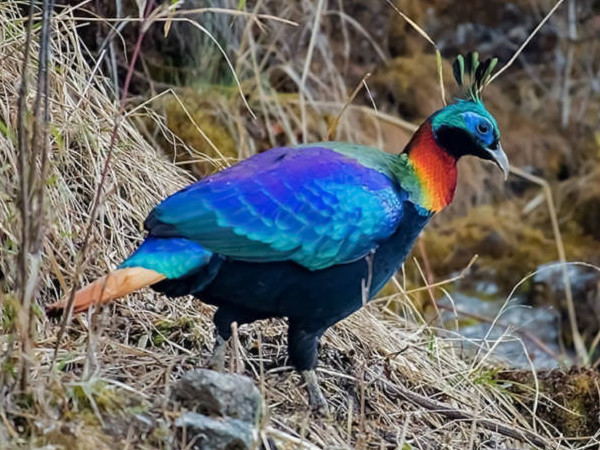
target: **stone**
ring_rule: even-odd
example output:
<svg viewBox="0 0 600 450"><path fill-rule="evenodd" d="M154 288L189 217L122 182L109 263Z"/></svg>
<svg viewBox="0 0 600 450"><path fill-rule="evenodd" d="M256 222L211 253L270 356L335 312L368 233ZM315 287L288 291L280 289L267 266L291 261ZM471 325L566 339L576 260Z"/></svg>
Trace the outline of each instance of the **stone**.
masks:
<svg viewBox="0 0 600 450"><path fill-rule="evenodd" d="M248 450L257 448L258 434L253 425L253 424L236 419L228 418L213 418L193 412L185 412L175 421L175 425L182 430L180 431L183 435L185 429L185 438L189 445L185 448L208 450Z"/></svg>
<svg viewBox="0 0 600 450"><path fill-rule="evenodd" d="M259 391L250 378L236 374L222 373L206 369L197 369L188 372L173 386L172 398L180 403L185 409L209 416L226 417L243 421L256 425L262 417L262 397Z"/></svg>
<svg viewBox="0 0 600 450"><path fill-rule="evenodd" d="M592 267L574 264L567 264L567 272L569 277L577 321L579 330L587 344L591 344L595 336L600 330L600 272ZM539 266L533 278L532 288L529 294L529 301L535 305L553 306L559 312L563 337L569 345L572 341L563 277L563 270L561 265L557 263L552 263Z"/></svg>

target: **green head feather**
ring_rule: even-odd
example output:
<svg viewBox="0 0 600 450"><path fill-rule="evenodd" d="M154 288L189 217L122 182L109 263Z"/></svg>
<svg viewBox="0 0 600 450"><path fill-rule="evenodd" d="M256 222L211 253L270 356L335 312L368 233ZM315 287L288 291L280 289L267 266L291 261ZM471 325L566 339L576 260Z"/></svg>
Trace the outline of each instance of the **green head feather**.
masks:
<svg viewBox="0 0 600 450"><path fill-rule="evenodd" d="M432 126L432 131L437 143L443 147L445 151L457 159L465 155L471 155L494 162L501 168L506 178L509 168L509 162L500 144L500 134L498 125L495 119L484 107L481 97L482 90L491 80L493 71L497 64L497 58L493 58L480 62L477 52L472 52L465 56L459 55L453 65L454 77L465 95L466 99L460 99L433 114L429 119Z"/></svg>
<svg viewBox="0 0 600 450"><path fill-rule="evenodd" d="M499 127L497 121L486 109L481 100L458 100L457 102L449 105L434 114L431 119L432 127L435 133L442 126L459 128L474 134L475 123L470 123L471 118L476 117L487 120L492 127L490 132L491 140L499 140L500 136ZM488 144L492 141L484 143Z"/></svg>
<svg viewBox="0 0 600 450"><path fill-rule="evenodd" d="M500 135L498 125L495 119L487 110L483 104L481 96L482 90L490 82L491 76L498 62L498 58L490 58L480 63L478 52L471 52L465 55L458 55L453 64L453 70L454 76L459 86L463 90L464 99L459 99L454 103L449 105L432 115L432 123L434 134L442 127L453 127L457 129L462 129L471 135L481 145L488 146L499 140ZM489 131L484 135L478 132L477 127L483 122Z"/></svg>
<svg viewBox="0 0 600 450"><path fill-rule="evenodd" d="M453 64L453 70L454 76L459 86L462 90L467 99L476 102L481 101L481 93L483 89L490 81L492 73L498 62L498 58L490 58L480 63L478 52L470 52L464 57L459 54Z"/></svg>

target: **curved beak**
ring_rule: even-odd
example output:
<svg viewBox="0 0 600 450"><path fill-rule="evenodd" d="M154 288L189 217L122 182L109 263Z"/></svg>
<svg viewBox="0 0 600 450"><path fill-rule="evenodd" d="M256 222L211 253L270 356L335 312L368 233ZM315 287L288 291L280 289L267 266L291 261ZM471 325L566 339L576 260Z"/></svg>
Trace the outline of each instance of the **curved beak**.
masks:
<svg viewBox="0 0 600 450"><path fill-rule="evenodd" d="M509 171L510 165L509 167L509 162L507 156L500 145L499 143L496 148L493 149L487 148L486 151L488 154L488 159L494 162L502 171L504 176L504 180L506 181L508 177Z"/></svg>

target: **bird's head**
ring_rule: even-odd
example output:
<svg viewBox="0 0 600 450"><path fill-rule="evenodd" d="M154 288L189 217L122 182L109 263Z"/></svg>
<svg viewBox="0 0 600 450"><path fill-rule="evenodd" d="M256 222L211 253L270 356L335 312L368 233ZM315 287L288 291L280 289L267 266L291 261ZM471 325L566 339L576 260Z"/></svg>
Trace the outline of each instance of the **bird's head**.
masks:
<svg viewBox="0 0 600 450"><path fill-rule="evenodd" d="M444 108L433 115L431 121L432 131L438 143L449 153L457 159L466 155L472 155L496 163L506 178L508 174L509 164L507 157L500 144L500 134L497 123L493 116L488 112L480 101L461 100Z"/></svg>
<svg viewBox="0 0 600 450"><path fill-rule="evenodd" d="M466 99L458 100L433 114L431 118L431 128L438 144L442 146L446 151L457 159L466 155L472 155L496 163L503 172L505 180L508 174L509 164L507 157L500 144L500 134L498 125L495 119L484 106L481 99L481 91L488 82L497 60L491 58L479 64L477 53L469 53L464 59L460 54L454 64L454 75L458 84L464 91Z"/></svg>
<svg viewBox="0 0 600 450"><path fill-rule="evenodd" d="M496 163L503 172L506 180L509 169L508 159L500 144L500 134L497 122L484 106L481 97L482 88L488 84L497 60L491 58L479 64L477 53L470 53L465 57L459 56L453 65L455 77L466 97L448 105L430 116L416 131L404 151L408 158L400 158L400 162L408 160L415 175L410 182L406 180L410 177L402 177L401 186L409 192L409 199L431 213L439 211L452 202L457 181L457 161L461 156L472 155Z"/></svg>

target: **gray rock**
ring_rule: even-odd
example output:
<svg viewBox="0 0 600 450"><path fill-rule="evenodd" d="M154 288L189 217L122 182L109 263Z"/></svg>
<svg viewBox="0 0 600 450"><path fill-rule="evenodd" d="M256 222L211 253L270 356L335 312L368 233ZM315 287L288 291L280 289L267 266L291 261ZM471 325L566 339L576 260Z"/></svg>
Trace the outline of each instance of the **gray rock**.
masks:
<svg viewBox="0 0 600 450"><path fill-rule="evenodd" d="M533 278L533 283L544 285L554 293L560 294L564 294L563 266L559 262L554 262L538 266L537 271ZM583 294L582 290L595 283L600 279L600 272L591 267L575 264L567 264L566 269L575 296Z"/></svg>
<svg viewBox="0 0 600 450"><path fill-rule="evenodd" d="M180 402L187 409L204 415L213 416L227 417L255 424L259 422L262 415L262 397L252 380L247 377L235 374L227 374L205 369L197 369L187 373L174 385L172 395L173 399Z"/></svg>
<svg viewBox="0 0 600 450"><path fill-rule="evenodd" d="M175 425L182 430L182 435L185 429L185 439L189 445L187 448L207 450L248 450L257 448L258 434L252 424L240 420L229 418L212 418L193 412L185 412L175 421Z"/></svg>
<svg viewBox="0 0 600 450"><path fill-rule="evenodd" d="M592 267L574 264L569 264L566 268L570 282L579 331L582 335L587 344L591 344L595 336L600 330L600 272ZM572 340L568 309L564 288L563 271L562 265L554 263L538 266L538 272L534 276L531 290L529 294L529 301L535 305L550 305L559 312L563 337L569 344Z"/></svg>

